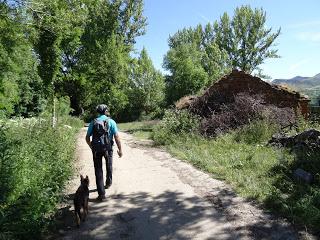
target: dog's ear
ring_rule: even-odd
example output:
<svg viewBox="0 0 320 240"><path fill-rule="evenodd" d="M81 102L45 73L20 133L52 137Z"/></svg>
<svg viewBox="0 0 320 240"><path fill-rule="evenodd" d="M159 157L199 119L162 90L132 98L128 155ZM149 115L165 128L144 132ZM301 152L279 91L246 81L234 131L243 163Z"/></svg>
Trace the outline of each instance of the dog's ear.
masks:
<svg viewBox="0 0 320 240"><path fill-rule="evenodd" d="M89 179L87 175L86 174L86 179L89 186Z"/></svg>
<svg viewBox="0 0 320 240"><path fill-rule="evenodd" d="M81 183L84 179L84 178L82 174L81 173L80 177Z"/></svg>

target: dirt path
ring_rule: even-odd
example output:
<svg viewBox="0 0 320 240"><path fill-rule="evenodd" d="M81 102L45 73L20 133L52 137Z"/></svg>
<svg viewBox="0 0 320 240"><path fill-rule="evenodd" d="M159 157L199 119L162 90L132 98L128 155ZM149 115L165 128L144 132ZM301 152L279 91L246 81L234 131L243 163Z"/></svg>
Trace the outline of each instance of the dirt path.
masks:
<svg viewBox="0 0 320 240"><path fill-rule="evenodd" d="M298 233L288 224L281 220L276 220L253 205L234 195L230 188L222 182L211 178L206 174L194 168L188 164L173 158L164 151L150 147L149 143L135 140L128 134L121 133L124 157L120 159L114 155L114 178L112 187L107 190L107 200L100 203L93 201L97 196L92 158L91 153L84 140L86 128L81 130L78 142L78 172L89 176L91 181L90 190L89 215L87 221L81 225L80 229L76 229L73 219L72 195L79 185L78 177L71 182L68 192L70 206L65 208L64 228L60 230L61 239L67 240L72 239L185 239L301 239L306 237Z"/></svg>

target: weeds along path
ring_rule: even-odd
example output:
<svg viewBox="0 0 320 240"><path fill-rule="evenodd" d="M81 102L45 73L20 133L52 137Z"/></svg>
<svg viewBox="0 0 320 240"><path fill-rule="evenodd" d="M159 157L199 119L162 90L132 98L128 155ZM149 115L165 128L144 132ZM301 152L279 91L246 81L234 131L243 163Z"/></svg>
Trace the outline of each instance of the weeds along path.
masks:
<svg viewBox="0 0 320 240"><path fill-rule="evenodd" d="M303 239L305 235L297 232L283 220L276 219L252 204L236 196L226 184L220 181L213 179L208 175L181 161L173 158L163 150L151 146L150 142L135 140L132 136L125 133L120 134L122 141L124 156L120 159L114 154L114 176L113 185L107 191L107 199L103 202L95 202L94 200L97 196L92 158L90 150L84 141L86 129L82 129L78 141L78 155L77 168L78 174L88 175L91 181L90 188L89 217L77 230L73 218L72 196L79 184L79 175L70 183L69 194L69 206L64 209L63 229L61 229L59 238L67 240L72 239L153 239Z"/></svg>

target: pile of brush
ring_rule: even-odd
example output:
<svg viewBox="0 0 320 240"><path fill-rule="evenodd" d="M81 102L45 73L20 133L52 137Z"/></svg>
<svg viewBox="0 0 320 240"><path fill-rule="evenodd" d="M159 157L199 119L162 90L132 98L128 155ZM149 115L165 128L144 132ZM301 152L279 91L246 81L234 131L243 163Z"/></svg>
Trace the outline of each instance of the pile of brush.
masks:
<svg viewBox="0 0 320 240"><path fill-rule="evenodd" d="M201 118L200 128L200 132L207 137L212 137L222 133L224 133L250 123L255 120L266 119L272 123L278 124L281 128L295 123L296 119L295 112L290 108L280 108L270 104L266 104L262 97L258 95L250 95L247 93L240 93L230 98L226 99L222 96L217 95L213 97L205 95L194 99L183 106L187 106L188 110Z"/></svg>

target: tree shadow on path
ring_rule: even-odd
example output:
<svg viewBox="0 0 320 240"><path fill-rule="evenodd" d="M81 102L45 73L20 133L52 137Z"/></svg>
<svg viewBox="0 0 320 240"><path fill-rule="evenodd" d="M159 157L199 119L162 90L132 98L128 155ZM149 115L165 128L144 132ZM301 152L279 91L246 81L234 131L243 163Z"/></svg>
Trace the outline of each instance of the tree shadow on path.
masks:
<svg viewBox="0 0 320 240"><path fill-rule="evenodd" d="M154 196L144 192L138 192L130 194L118 194L111 196L103 202L90 202L89 209L89 215L87 221L81 224L79 230L75 227L73 207L66 207L60 210L60 215L58 219L60 226L55 239L283 239L280 233L279 237L271 235L270 231L287 232L286 226L279 224L266 224L261 221L250 225L243 223L243 225L234 225L233 223L238 220L238 216L229 216L227 211L223 211L216 203L211 203L209 199L204 199L194 196L190 197L180 192L165 191L164 193ZM293 236L285 239L298 239Z"/></svg>

